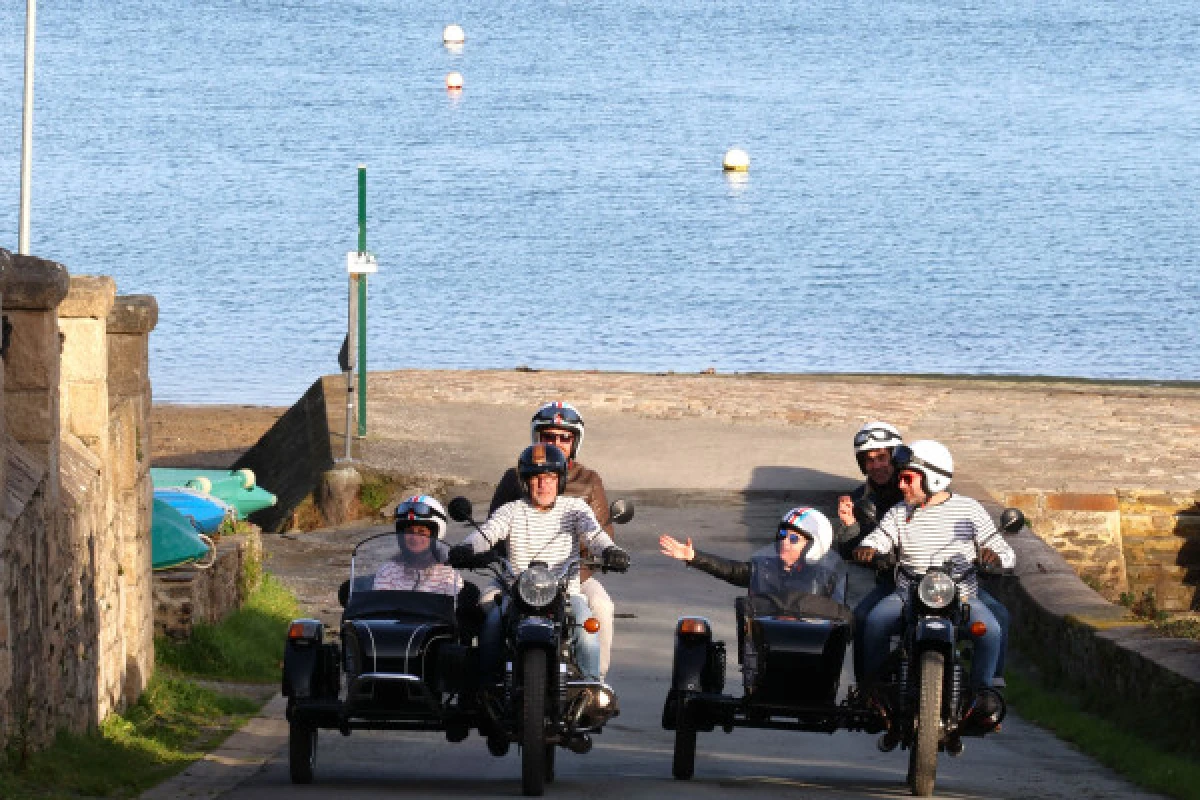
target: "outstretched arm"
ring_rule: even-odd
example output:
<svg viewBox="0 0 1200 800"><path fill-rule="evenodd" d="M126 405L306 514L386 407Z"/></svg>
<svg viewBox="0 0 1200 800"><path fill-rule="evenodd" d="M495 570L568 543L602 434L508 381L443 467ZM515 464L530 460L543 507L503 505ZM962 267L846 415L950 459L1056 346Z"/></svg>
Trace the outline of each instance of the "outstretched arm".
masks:
<svg viewBox="0 0 1200 800"><path fill-rule="evenodd" d="M750 563L726 559L695 550L689 537L686 542L680 542L669 535L663 534L659 541L662 553L670 557L685 561L688 566L700 570L732 584L743 587L748 586L750 577Z"/></svg>

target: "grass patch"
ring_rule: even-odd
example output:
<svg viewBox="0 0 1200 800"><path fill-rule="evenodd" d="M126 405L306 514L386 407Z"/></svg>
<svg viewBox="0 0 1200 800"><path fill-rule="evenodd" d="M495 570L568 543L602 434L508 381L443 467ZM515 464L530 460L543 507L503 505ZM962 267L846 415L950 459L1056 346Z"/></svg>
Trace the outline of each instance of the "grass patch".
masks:
<svg viewBox="0 0 1200 800"><path fill-rule="evenodd" d="M183 680L155 676L138 702L124 713L108 717L97 732L84 735L61 734L50 748L23 758L12 752L0 764L0 796L9 800L31 800L35 798L76 798L80 796L131 797L179 772L216 745L259 709L259 704L249 699L225 696Z"/></svg>
<svg viewBox="0 0 1200 800"><path fill-rule="evenodd" d="M366 478L360 486L359 499L363 507L372 514L378 514L383 507L390 501L393 487L387 481L376 478Z"/></svg>
<svg viewBox="0 0 1200 800"><path fill-rule="evenodd" d="M268 574L249 598L246 605L216 625L196 625L189 640L177 643L163 638L156 639L156 659L159 665L181 673L220 680L269 683L279 680L287 626L300 613L295 598L277 579Z"/></svg>
<svg viewBox="0 0 1200 800"><path fill-rule="evenodd" d="M1181 618L1156 623L1152 625L1155 632L1164 637L1200 640L1200 620L1193 618Z"/></svg>
<svg viewBox="0 0 1200 800"><path fill-rule="evenodd" d="M1084 752L1143 787L1183 800L1200 800L1200 766L1191 756L1163 751L1162 747L1130 733L1125 728L1087 711L1079 698L1069 692L1047 690L1031 673L1010 671L1007 696L1014 708L1022 717L1051 731L1057 736L1075 745Z"/></svg>

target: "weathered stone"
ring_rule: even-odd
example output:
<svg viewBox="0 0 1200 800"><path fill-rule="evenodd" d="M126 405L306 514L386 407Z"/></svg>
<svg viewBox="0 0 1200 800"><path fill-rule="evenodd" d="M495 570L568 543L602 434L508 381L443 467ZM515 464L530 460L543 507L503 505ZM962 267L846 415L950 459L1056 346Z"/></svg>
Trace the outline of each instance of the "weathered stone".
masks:
<svg viewBox="0 0 1200 800"><path fill-rule="evenodd" d="M156 297L149 295L123 295L117 296L108 317L107 326L108 334L148 334L156 327L158 319L158 307Z"/></svg>
<svg viewBox="0 0 1200 800"><path fill-rule="evenodd" d="M6 308L5 313L12 327L10 346L4 361L5 391L57 388L59 377L59 359L61 347L57 318L53 313L42 311L10 311Z"/></svg>
<svg viewBox="0 0 1200 800"><path fill-rule="evenodd" d="M148 395L149 389L148 360L148 337L143 335L110 333L107 338L107 368L110 396L142 397Z"/></svg>
<svg viewBox="0 0 1200 800"><path fill-rule="evenodd" d="M15 310L36 310L47 311L56 309L67 295L69 288L69 274L64 266L56 262L27 255L11 254L11 268L4 272L4 283L1 292L4 311Z"/></svg>
<svg viewBox="0 0 1200 800"><path fill-rule="evenodd" d="M64 381L98 382L106 380L108 365L107 338L102 320L97 320L90 318L59 318L59 326L62 336L62 357L60 371L60 379Z"/></svg>
<svg viewBox="0 0 1200 800"><path fill-rule="evenodd" d="M109 276L73 275L70 280L68 293L58 308L59 319L72 318L91 318L104 322L112 309L116 293L115 281Z"/></svg>
<svg viewBox="0 0 1200 800"><path fill-rule="evenodd" d="M1073 511L1110 512L1119 510L1116 494L1055 493L1045 496L1045 507L1047 511Z"/></svg>
<svg viewBox="0 0 1200 800"><path fill-rule="evenodd" d="M316 493L317 506L328 525L338 525L357 518L359 509L359 494L362 484L361 475L352 466L328 470L322 474Z"/></svg>
<svg viewBox="0 0 1200 800"><path fill-rule="evenodd" d="M62 405L61 417L64 421L66 429L88 442L89 446L101 453L107 448L108 426L109 417L107 384L101 382L72 382L65 385L62 394Z"/></svg>
<svg viewBox="0 0 1200 800"><path fill-rule="evenodd" d="M49 398L45 392L37 391L7 391L5 398L5 416L8 429L18 441L36 451L35 445L47 446L56 441L58 432L58 393L56 389Z"/></svg>

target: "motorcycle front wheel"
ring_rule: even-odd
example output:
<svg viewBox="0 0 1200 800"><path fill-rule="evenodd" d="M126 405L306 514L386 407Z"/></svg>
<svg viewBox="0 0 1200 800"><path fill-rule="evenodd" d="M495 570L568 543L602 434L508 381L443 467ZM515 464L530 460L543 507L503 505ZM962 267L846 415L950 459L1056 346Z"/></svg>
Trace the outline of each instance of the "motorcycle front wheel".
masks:
<svg viewBox="0 0 1200 800"><path fill-rule="evenodd" d="M910 786L913 795L925 797L933 795L940 733L944 670L944 654L931 650L922 653L920 661L920 695L915 740L910 751Z"/></svg>
<svg viewBox="0 0 1200 800"><path fill-rule="evenodd" d="M522 789L525 796L540 796L544 794L547 771L547 748L545 740L544 729L547 672L546 667L547 654L544 650L532 648L525 651L522 657L523 692L521 711Z"/></svg>
<svg viewBox="0 0 1200 800"><path fill-rule="evenodd" d="M676 716L675 737L672 768L673 777L678 780L690 780L693 776L694 772L697 732L687 713L686 697L680 695L676 707Z"/></svg>

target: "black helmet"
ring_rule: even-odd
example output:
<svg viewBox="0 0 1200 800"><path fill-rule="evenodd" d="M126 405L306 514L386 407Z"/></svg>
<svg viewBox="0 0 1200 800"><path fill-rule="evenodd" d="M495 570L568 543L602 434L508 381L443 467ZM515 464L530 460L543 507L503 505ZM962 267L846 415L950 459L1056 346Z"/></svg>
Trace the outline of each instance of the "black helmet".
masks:
<svg viewBox="0 0 1200 800"><path fill-rule="evenodd" d="M571 452L567 453L569 459L576 458L584 437L585 430L582 418L576 409L568 403L558 401L544 404L540 407L531 420L531 439L534 444L538 443L541 430L548 428L555 428L569 431L574 434L574 440L571 447Z"/></svg>
<svg viewBox="0 0 1200 800"><path fill-rule="evenodd" d="M563 451L554 445L539 443L525 448L518 458L517 471L522 491L525 496L529 497L529 479L534 475L553 472L558 475L558 495L562 494L566 485L568 465L567 458Z"/></svg>

